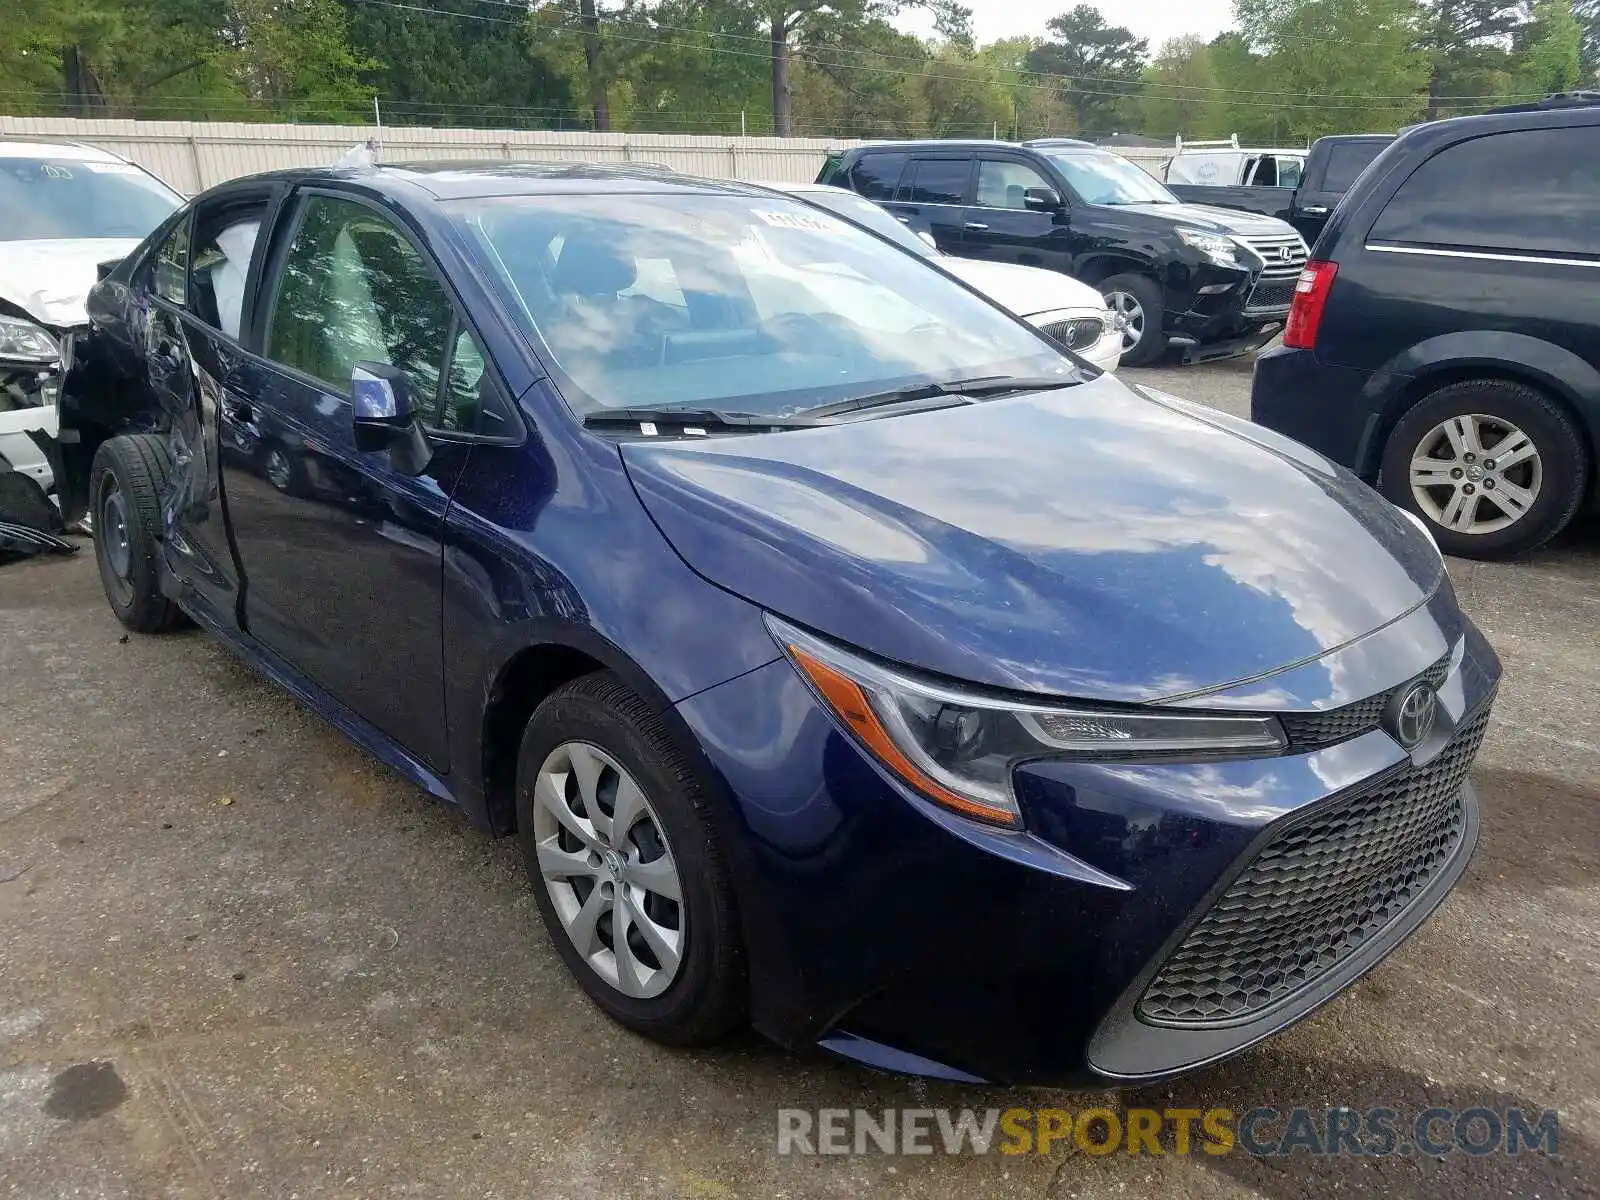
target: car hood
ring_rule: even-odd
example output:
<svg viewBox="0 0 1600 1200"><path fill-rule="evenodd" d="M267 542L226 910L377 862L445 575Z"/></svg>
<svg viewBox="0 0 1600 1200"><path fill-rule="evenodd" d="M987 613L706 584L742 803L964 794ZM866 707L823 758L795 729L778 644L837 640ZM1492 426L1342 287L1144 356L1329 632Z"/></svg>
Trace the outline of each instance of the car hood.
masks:
<svg viewBox="0 0 1600 1200"><path fill-rule="evenodd" d="M1094 288L1054 271L1025 265L966 259L953 256L940 256L936 261L944 270L965 282L1013 313L1024 317L1057 310L1073 308L1105 309L1104 299Z"/></svg>
<svg viewBox="0 0 1600 1200"><path fill-rule="evenodd" d="M1124 701L1171 699L1305 663L1371 633L1428 600L1443 576L1442 561L1423 535L1355 477L1287 439L1131 389L1106 375L1076 387L947 409L811 429L695 440L625 442L620 451L641 500L673 547L704 578L764 608L886 659L958 679L1033 692Z"/></svg>
<svg viewBox="0 0 1600 1200"><path fill-rule="evenodd" d="M1285 222L1273 217L1192 203L1149 203L1108 206L1115 213L1151 218L1167 223L1180 224L1205 231L1231 235L1277 237L1295 234L1294 229Z"/></svg>
<svg viewBox="0 0 1600 1200"><path fill-rule="evenodd" d="M100 262L123 258L140 244L140 239L68 239L0 241L0 298L17 306L42 324L59 329L81 324L87 320L85 305L89 290L96 283L96 268Z"/></svg>

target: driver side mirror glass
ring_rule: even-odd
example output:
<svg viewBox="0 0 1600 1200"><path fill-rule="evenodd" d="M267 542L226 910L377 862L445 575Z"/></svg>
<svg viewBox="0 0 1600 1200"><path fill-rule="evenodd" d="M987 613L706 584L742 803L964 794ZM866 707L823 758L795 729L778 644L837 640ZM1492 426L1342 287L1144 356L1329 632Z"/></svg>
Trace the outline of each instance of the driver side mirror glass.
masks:
<svg viewBox="0 0 1600 1200"><path fill-rule="evenodd" d="M1024 193L1024 205L1027 210L1038 212L1055 212L1062 208L1061 196L1051 187L1027 187Z"/></svg>

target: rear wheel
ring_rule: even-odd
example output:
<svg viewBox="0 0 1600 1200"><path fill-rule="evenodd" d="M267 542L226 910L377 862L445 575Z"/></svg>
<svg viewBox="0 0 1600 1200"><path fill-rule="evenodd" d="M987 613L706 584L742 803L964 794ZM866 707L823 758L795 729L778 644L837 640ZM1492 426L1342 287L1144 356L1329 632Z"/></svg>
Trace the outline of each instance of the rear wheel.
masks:
<svg viewBox="0 0 1600 1200"><path fill-rule="evenodd" d="M731 887L699 785L666 727L646 703L609 673L599 672L556 689L533 713L521 744L517 777L518 835L541 915L557 952L594 1002L622 1025L669 1045L698 1045L714 1041L742 1021L746 1002L744 957Z"/></svg>
<svg viewBox="0 0 1600 1200"><path fill-rule="evenodd" d="M160 591L157 534L161 526L159 493L169 476L171 461L164 439L152 434L114 436L100 445L93 461L90 477L90 510L97 563L108 603L119 620L133 631L153 633L175 629L186 622L180 608Z"/></svg>
<svg viewBox="0 0 1600 1200"><path fill-rule="evenodd" d="M1135 366L1147 365L1159 357L1167 349L1168 341L1162 329L1164 304L1161 286L1149 277L1130 273L1112 276L1101 283L1099 289L1121 330L1123 338L1121 364Z"/></svg>
<svg viewBox="0 0 1600 1200"><path fill-rule="evenodd" d="M1385 446L1380 488L1392 501L1420 515L1427 522L1445 553L1488 560L1532 551L1560 532L1573 518L1583 499L1589 466L1580 429L1567 411L1540 391L1526 384L1500 379L1474 379L1447 385L1426 396L1402 417Z"/></svg>

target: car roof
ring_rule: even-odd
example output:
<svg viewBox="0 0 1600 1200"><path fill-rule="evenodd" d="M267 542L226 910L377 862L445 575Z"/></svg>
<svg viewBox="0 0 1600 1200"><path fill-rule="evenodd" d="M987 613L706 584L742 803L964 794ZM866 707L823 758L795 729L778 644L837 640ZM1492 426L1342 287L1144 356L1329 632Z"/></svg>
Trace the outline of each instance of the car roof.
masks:
<svg viewBox="0 0 1600 1200"><path fill-rule="evenodd" d="M372 166L290 168L227 181L212 190L229 189L241 184L280 182L302 185L319 183L359 183L370 189L388 193L421 192L436 200L529 195L616 193L699 194L755 194L753 190L735 181L696 177L655 165L546 162L446 161L382 164Z"/></svg>
<svg viewBox="0 0 1600 1200"><path fill-rule="evenodd" d="M84 162L124 162L122 158L105 150L78 142L8 136L0 139L0 157L55 157L70 158Z"/></svg>
<svg viewBox="0 0 1600 1200"><path fill-rule="evenodd" d="M1591 126L1600 125L1600 105L1580 105L1544 109L1536 111L1505 111L1449 118L1416 124L1402 129L1398 140L1408 149L1427 148L1489 133Z"/></svg>
<svg viewBox="0 0 1600 1200"><path fill-rule="evenodd" d="M989 139L917 139L896 141L875 141L868 144L852 148L848 153L876 152L881 151L908 152L920 150L1015 149L1023 148L1019 143Z"/></svg>

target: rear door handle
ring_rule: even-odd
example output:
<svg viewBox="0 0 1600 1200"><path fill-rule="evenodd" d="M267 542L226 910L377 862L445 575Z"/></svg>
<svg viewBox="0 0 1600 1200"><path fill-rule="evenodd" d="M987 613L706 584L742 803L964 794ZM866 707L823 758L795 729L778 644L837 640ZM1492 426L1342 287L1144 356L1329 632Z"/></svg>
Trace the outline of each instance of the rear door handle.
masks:
<svg viewBox="0 0 1600 1200"><path fill-rule="evenodd" d="M1328 214L1329 210L1328 206L1322 205L1308 205L1300 209L1302 213L1308 216L1323 216Z"/></svg>
<svg viewBox="0 0 1600 1200"><path fill-rule="evenodd" d="M969 231L981 232L989 230L989 225L985 223L973 222L966 222L963 227Z"/></svg>

